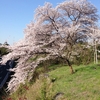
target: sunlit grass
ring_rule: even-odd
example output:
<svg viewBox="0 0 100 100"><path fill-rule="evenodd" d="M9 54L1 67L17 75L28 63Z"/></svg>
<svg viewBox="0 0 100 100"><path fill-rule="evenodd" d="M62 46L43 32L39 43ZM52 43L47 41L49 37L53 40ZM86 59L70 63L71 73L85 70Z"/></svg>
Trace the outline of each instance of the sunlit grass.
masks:
<svg viewBox="0 0 100 100"><path fill-rule="evenodd" d="M21 89L26 91L22 91L25 92L21 94L20 91L13 94L10 96L14 99L12 100L18 100L19 97L26 97L27 99L28 100L52 100L58 92L59 93L63 93L62 98L58 100L100 100L100 67L99 63L98 65L90 64L92 65L88 65L74 66L73 67L75 71L75 73L74 74L70 74L70 70L68 66L57 67L56 69L49 72L48 73L49 76L45 78L45 76L42 76L38 79L31 85L29 83L25 84L30 88L27 90L26 90L21 86L20 90ZM56 66L51 66L54 67Z"/></svg>

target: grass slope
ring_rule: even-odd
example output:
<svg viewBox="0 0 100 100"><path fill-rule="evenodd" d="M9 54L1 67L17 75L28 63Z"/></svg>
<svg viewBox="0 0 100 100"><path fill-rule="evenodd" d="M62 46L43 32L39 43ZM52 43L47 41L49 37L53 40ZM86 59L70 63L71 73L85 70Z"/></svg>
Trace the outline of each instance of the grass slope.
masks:
<svg viewBox="0 0 100 100"><path fill-rule="evenodd" d="M45 74L42 74L38 77L40 78L35 81L37 82L29 83L24 84L26 85L21 85L19 89L18 89L16 93L14 93L10 96L7 98L12 98L12 100L17 100L21 99L22 100L100 100L100 65L96 65L90 64L92 65L82 66L84 65L78 66L73 66L74 70L76 70L77 71L73 74L70 74L70 71L68 67L67 66L63 66L59 67L54 70L51 71L44 75ZM54 67L56 66L51 66Z"/></svg>

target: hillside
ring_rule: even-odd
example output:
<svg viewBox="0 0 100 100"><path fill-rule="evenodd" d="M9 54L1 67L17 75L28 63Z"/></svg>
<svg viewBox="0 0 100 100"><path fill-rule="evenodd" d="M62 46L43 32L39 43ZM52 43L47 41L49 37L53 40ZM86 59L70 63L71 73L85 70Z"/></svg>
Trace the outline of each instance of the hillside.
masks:
<svg viewBox="0 0 100 100"><path fill-rule="evenodd" d="M49 61L51 62L55 60L62 60L62 63L67 63L70 68L70 72L74 74L73 68L70 64L88 64L93 61L97 63L98 51L97 49L100 42L100 29L97 23L99 19L98 15L98 11L96 7L90 2L86 0L67 0L69 1L64 1L58 4L54 7L51 3L47 2L42 6L37 7L34 13L34 17L33 19L26 27L23 31L24 33L24 38L19 41L13 45L9 46L9 49L12 51L6 55L5 54L2 58L1 64L5 64L8 60L12 60L16 61L16 65L13 69L9 69L14 73L12 76L8 83L7 81L7 86L6 91L8 91L11 93L15 92L19 87L20 84L25 84L25 80L29 80L31 79L31 75L29 74L34 74L35 69L42 63ZM48 66L44 64L44 68ZM36 78L38 73L35 73L36 75L35 80ZM65 96L65 95L66 94L62 93L61 94ZM55 93L51 96L56 95ZM7 45L7 42L4 43ZM65 74L67 75L66 77L69 75ZM52 82L55 83L57 82ZM47 95L46 98L47 100Z"/></svg>
<svg viewBox="0 0 100 100"><path fill-rule="evenodd" d="M50 70L51 68L52 70L44 74L39 75L39 76L35 81L31 81L30 83L25 82L27 83L25 85L21 84L20 88L14 93L10 96L9 95L8 99L11 98L11 100L100 100L100 79L100 66L99 64L97 65L90 64L90 65L73 66L73 67L75 71L74 75L69 73L69 68L66 66L56 65L50 66ZM38 72L40 70L39 68Z"/></svg>

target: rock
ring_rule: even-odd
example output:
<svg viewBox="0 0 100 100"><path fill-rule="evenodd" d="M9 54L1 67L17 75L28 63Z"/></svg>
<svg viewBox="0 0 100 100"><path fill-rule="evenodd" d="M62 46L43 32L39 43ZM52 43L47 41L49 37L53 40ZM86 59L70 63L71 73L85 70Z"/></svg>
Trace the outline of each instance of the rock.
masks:
<svg viewBox="0 0 100 100"><path fill-rule="evenodd" d="M51 82L55 82L56 80L56 78L52 78L51 81Z"/></svg>
<svg viewBox="0 0 100 100"><path fill-rule="evenodd" d="M53 100L62 100L64 93L60 92L56 94L53 98Z"/></svg>

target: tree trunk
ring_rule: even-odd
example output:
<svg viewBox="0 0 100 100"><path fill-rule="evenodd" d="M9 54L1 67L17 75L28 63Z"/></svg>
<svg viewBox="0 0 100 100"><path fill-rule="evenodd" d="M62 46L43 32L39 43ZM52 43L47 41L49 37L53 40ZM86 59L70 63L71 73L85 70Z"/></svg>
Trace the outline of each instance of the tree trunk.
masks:
<svg viewBox="0 0 100 100"><path fill-rule="evenodd" d="M70 66L71 74L75 73L74 72L73 68L69 60L67 58L66 62L67 61L69 68Z"/></svg>
<svg viewBox="0 0 100 100"><path fill-rule="evenodd" d="M98 63L97 54L97 47L96 40L94 40L94 64L97 64Z"/></svg>
<svg viewBox="0 0 100 100"><path fill-rule="evenodd" d="M65 59L62 56L60 56L61 59L64 59L67 63L70 68L71 72L72 75L74 72L73 68L69 60L65 58ZM66 59L66 60L65 60Z"/></svg>

